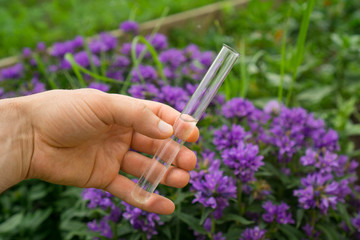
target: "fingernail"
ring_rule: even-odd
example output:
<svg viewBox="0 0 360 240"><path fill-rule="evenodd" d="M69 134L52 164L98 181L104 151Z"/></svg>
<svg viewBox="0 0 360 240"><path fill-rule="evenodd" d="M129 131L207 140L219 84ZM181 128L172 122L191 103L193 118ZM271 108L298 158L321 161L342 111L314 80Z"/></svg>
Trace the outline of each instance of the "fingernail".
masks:
<svg viewBox="0 0 360 240"><path fill-rule="evenodd" d="M173 129L173 127L165 122L161 120L160 119L158 126L159 130L164 133L172 133Z"/></svg>

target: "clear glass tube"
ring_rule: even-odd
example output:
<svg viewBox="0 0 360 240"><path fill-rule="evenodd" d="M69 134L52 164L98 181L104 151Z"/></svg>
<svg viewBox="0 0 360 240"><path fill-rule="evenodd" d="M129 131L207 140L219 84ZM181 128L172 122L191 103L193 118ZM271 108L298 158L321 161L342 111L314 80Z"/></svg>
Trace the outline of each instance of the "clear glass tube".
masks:
<svg viewBox="0 0 360 240"><path fill-rule="evenodd" d="M200 118L218 91L221 85L235 63L239 56L237 52L228 46L224 44L222 48L215 59L191 98L175 123L173 127L175 133L168 139L164 140L152 159L148 162L148 166L138 181L132 192L132 197L137 201L141 203L145 203L154 191L177 155L184 143L189 137Z"/></svg>

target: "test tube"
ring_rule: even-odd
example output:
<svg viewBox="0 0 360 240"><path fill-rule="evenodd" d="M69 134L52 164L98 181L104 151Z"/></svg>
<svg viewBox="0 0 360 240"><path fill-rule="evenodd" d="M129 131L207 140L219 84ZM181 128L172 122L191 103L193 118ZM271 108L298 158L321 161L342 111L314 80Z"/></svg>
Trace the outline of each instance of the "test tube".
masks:
<svg viewBox="0 0 360 240"><path fill-rule="evenodd" d="M173 126L174 133L170 138L163 141L153 157L147 164L146 169L138 181L132 192L132 196L137 202L144 203L149 199L151 195L155 190L171 164L176 157L184 143L190 136L195 126L210 103L215 96L221 85L235 63L239 56L237 52L228 46L224 44L222 48L215 59L197 88L182 112L176 121Z"/></svg>

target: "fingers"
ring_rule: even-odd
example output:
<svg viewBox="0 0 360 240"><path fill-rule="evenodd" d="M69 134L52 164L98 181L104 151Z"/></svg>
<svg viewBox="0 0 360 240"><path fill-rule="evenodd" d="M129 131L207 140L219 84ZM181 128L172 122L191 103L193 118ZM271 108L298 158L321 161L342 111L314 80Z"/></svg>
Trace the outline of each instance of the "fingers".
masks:
<svg viewBox="0 0 360 240"><path fill-rule="evenodd" d="M170 214L174 211L175 207L174 203L168 199L157 194L152 194L148 201L144 203L140 203L134 200L131 193L136 184L132 181L124 176L119 175L114 178L114 180L104 189L117 197L134 206L146 211L155 213L160 214Z"/></svg>
<svg viewBox="0 0 360 240"><path fill-rule="evenodd" d="M139 178L145 171L148 165L152 163L151 159L145 156L135 152L129 151L125 156L122 163L121 170L127 173ZM189 180L189 173L185 170L172 166L171 165L160 182L161 183L173 187L180 188L184 187L188 184Z"/></svg>
<svg viewBox="0 0 360 240"><path fill-rule="evenodd" d="M135 133L132 140L131 147L133 149L140 152L145 153L152 155L154 155L159 148L163 141L150 138L141 134L137 133ZM196 157L195 153L187 148L188 147L183 146L180 150L176 157L174 161L174 165L178 167L186 170L189 171L195 168L196 162Z"/></svg>
<svg viewBox="0 0 360 240"><path fill-rule="evenodd" d="M142 101L138 99L121 95L113 94L106 94L109 98L109 112L112 114L114 123L127 127L132 127L137 132L141 133L145 135L153 138L162 139L167 138L171 136L173 132L173 127L165 120L158 116ZM176 110L168 107L166 112L171 118L175 118L180 115Z"/></svg>

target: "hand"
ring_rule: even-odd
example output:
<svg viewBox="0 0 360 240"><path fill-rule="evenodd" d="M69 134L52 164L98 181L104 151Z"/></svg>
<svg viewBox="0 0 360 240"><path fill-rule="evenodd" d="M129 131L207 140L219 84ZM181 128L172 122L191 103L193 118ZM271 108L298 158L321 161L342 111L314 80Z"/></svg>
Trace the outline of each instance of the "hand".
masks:
<svg viewBox="0 0 360 240"><path fill-rule="evenodd" d="M143 153L154 154L161 140L172 136L172 126L180 113L169 106L160 103L138 99L116 94L109 94L91 89L81 89L79 90L55 90L16 99L22 112L21 117L27 119L25 126L29 126L29 131L26 135L30 137L26 144L19 144L27 147L22 150L22 156L29 159L21 159L19 166L12 167L14 174L26 175L18 178L36 178L53 183L83 187L93 187L103 189L131 204L144 210L161 214L171 214L174 210L174 205L169 199L155 194L144 204L137 203L130 195L135 183L124 176L119 174L119 170L140 178L149 159L141 154L130 150L130 148ZM174 162L175 166L171 166L164 177L161 183L172 187L184 187L189 181L188 171L194 168L196 163L195 153L183 146ZM187 141L193 142L197 140L199 133L196 127Z"/></svg>

